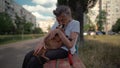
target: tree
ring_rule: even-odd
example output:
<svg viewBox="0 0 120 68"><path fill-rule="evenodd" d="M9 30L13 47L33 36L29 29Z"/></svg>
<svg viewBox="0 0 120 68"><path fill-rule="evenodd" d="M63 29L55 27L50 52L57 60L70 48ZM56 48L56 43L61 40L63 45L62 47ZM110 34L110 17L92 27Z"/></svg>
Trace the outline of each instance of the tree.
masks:
<svg viewBox="0 0 120 68"><path fill-rule="evenodd" d="M0 13L0 34L10 34L14 32L13 29L14 31L14 26L12 22L12 20L8 14L6 13Z"/></svg>
<svg viewBox="0 0 120 68"><path fill-rule="evenodd" d="M29 34L33 32L32 31L33 23L29 22L26 22L24 25L24 32L25 34Z"/></svg>
<svg viewBox="0 0 120 68"><path fill-rule="evenodd" d="M85 22L84 27L84 31L95 31L95 24L91 21L90 16L85 14L85 18L86 18L84 22Z"/></svg>
<svg viewBox="0 0 120 68"><path fill-rule="evenodd" d="M35 29L34 27L33 33L36 34L43 34L43 30L41 28L37 27Z"/></svg>
<svg viewBox="0 0 120 68"><path fill-rule="evenodd" d="M112 31L117 32L117 33L120 32L120 17L112 27Z"/></svg>
<svg viewBox="0 0 120 68"><path fill-rule="evenodd" d="M83 43L83 39L84 41L83 34L83 24L84 26L83 19L84 13L87 12L89 8L91 8L96 4L97 0L58 0L57 6L62 5L66 5L70 6L70 9L71 7L73 17L79 21L80 21L80 39L82 45Z"/></svg>
<svg viewBox="0 0 120 68"><path fill-rule="evenodd" d="M107 12L106 12L103 10L102 9L96 18L96 20L97 24L96 24L98 28L98 31L102 31L104 29L103 24L106 24L106 20Z"/></svg>
<svg viewBox="0 0 120 68"><path fill-rule="evenodd" d="M90 27L90 24L85 24L84 27L84 31L89 31Z"/></svg>
<svg viewBox="0 0 120 68"><path fill-rule="evenodd" d="M16 33L19 34L31 34L33 32L33 28L34 24L31 22L29 22L25 20L25 16L19 17L16 13L16 18L15 22L17 26Z"/></svg>
<svg viewBox="0 0 120 68"><path fill-rule="evenodd" d="M25 23L22 18L20 18L16 13L16 18L15 22L17 26L16 33L17 34L21 34L22 32L23 30L24 32L24 25Z"/></svg>
<svg viewBox="0 0 120 68"><path fill-rule="evenodd" d="M86 21L85 21L87 24L94 25L92 21L91 20L89 15L85 15Z"/></svg>

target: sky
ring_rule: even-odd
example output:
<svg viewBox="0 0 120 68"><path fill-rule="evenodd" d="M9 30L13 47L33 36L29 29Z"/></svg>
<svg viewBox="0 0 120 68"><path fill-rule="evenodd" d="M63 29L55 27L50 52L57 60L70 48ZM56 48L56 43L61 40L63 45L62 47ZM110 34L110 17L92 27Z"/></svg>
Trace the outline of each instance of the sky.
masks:
<svg viewBox="0 0 120 68"><path fill-rule="evenodd" d="M32 13L32 14L36 16L36 18L37 22L47 20L53 19L54 17L53 12L52 14L53 11L56 7L57 0L14 0L15 2L22 6L27 10Z"/></svg>

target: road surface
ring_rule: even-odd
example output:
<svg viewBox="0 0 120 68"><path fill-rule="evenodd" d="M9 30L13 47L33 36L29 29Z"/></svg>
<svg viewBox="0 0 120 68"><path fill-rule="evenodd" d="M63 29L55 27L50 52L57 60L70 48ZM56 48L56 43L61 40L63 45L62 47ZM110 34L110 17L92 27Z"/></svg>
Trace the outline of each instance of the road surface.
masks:
<svg viewBox="0 0 120 68"><path fill-rule="evenodd" d="M33 50L35 47L35 45L36 47L41 39L40 37L39 39L35 39L23 41L9 44L4 45L0 45L0 68L22 68L22 64L25 54L31 50Z"/></svg>

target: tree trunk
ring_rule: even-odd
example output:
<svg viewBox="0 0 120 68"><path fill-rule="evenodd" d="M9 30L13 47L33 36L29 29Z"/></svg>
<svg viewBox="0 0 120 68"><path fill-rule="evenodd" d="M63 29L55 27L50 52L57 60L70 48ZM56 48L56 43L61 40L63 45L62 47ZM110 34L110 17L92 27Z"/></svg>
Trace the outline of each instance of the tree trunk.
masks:
<svg viewBox="0 0 120 68"><path fill-rule="evenodd" d="M83 23L84 19L83 21L84 17L83 19L84 13L83 12L83 8L78 1L76 4L76 11L75 15L76 13L76 18L80 23L80 45L83 45L84 41L83 30L84 21Z"/></svg>

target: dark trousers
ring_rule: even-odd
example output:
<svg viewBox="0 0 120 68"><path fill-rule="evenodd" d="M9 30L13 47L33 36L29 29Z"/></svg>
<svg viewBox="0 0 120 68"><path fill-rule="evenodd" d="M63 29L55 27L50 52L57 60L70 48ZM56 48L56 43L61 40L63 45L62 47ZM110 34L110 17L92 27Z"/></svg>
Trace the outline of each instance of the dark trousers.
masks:
<svg viewBox="0 0 120 68"><path fill-rule="evenodd" d="M37 58L37 57L33 55L34 50L33 50L28 53L26 55L23 62L22 68L43 68L43 65L46 61L47 60L42 57ZM59 59L66 58L68 56L68 52L65 50L61 48L57 49L48 50L45 54L45 56L49 58L51 60Z"/></svg>

